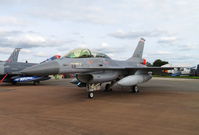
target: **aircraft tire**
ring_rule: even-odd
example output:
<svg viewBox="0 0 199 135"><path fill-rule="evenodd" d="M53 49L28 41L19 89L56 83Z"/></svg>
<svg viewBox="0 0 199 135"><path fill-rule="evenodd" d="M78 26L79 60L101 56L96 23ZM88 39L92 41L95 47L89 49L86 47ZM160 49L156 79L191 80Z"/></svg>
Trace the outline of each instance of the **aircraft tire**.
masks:
<svg viewBox="0 0 199 135"><path fill-rule="evenodd" d="M106 84L104 91L105 92L109 92L113 90L110 88L112 86L110 84Z"/></svg>
<svg viewBox="0 0 199 135"><path fill-rule="evenodd" d="M139 93L139 87L136 85L135 84L132 88L132 93Z"/></svg>
<svg viewBox="0 0 199 135"><path fill-rule="evenodd" d="M12 84L12 85L16 85L18 83L13 81Z"/></svg>
<svg viewBox="0 0 199 135"><path fill-rule="evenodd" d="M40 83L40 81L33 81L34 86L35 85L39 85Z"/></svg>
<svg viewBox="0 0 199 135"><path fill-rule="evenodd" d="M88 92L88 98L92 99L94 96L94 92Z"/></svg>

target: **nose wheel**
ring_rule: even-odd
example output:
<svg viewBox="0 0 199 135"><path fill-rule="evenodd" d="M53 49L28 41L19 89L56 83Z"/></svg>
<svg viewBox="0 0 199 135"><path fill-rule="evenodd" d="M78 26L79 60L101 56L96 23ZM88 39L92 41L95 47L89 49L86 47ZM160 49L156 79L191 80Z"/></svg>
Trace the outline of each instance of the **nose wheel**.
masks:
<svg viewBox="0 0 199 135"><path fill-rule="evenodd" d="M94 93L92 92L88 92L88 98L92 99L94 97Z"/></svg>
<svg viewBox="0 0 199 135"><path fill-rule="evenodd" d="M94 92L101 89L101 84L99 83L95 84L87 84L87 86L88 98L92 99L94 96Z"/></svg>
<svg viewBox="0 0 199 135"><path fill-rule="evenodd" d="M94 98L95 85L93 84L87 84L87 85L88 98L90 99Z"/></svg>

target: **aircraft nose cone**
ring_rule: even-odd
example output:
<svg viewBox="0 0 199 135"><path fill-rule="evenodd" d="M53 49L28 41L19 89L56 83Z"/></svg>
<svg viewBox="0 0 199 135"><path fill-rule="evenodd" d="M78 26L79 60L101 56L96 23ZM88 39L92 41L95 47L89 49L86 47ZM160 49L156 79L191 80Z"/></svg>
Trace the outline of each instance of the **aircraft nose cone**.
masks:
<svg viewBox="0 0 199 135"><path fill-rule="evenodd" d="M48 61L50 62L46 62L36 65L35 65L31 67L29 67L23 70L22 72L23 74L32 75L47 75L58 74L59 72L59 63L56 61Z"/></svg>

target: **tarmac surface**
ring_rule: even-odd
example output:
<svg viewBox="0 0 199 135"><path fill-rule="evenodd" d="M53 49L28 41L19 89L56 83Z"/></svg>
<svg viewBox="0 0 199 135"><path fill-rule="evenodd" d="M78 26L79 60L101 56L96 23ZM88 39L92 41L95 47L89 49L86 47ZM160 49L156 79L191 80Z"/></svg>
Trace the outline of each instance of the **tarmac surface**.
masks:
<svg viewBox="0 0 199 135"><path fill-rule="evenodd" d="M0 85L0 135L124 135L128 134L141 135L199 135L199 80L173 79L154 78L154 79L140 86L140 93L136 94L129 93L127 89L115 89L111 92L96 92L94 99L88 99L87 94L84 88L79 88L69 83L68 80L52 80L44 82L38 86L33 86L30 84L25 84L21 86Z"/></svg>

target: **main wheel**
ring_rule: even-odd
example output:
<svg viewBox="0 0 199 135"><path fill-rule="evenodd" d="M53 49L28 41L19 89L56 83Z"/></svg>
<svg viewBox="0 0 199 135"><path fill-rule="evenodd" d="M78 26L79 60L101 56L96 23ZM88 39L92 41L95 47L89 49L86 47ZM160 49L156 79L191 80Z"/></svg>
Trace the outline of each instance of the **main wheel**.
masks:
<svg viewBox="0 0 199 135"><path fill-rule="evenodd" d="M132 88L132 92L135 93L139 93L139 89L137 85L134 85Z"/></svg>
<svg viewBox="0 0 199 135"><path fill-rule="evenodd" d="M94 97L94 93L92 92L88 92L88 98L92 99Z"/></svg>
<svg viewBox="0 0 199 135"><path fill-rule="evenodd" d="M13 81L12 84L12 85L16 85L18 83Z"/></svg>
<svg viewBox="0 0 199 135"><path fill-rule="evenodd" d="M40 83L40 81L33 81L33 85L39 85Z"/></svg>
<svg viewBox="0 0 199 135"><path fill-rule="evenodd" d="M110 84L106 84L104 91L105 92L109 92L113 90L110 88L112 86Z"/></svg>

